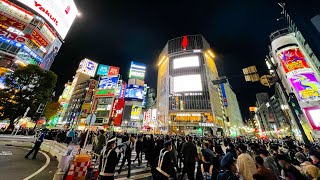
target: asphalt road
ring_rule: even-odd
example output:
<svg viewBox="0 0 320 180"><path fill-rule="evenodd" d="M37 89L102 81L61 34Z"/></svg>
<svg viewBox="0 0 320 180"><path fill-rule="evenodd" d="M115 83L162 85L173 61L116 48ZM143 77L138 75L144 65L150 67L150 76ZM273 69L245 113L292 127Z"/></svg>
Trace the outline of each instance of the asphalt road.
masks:
<svg viewBox="0 0 320 180"><path fill-rule="evenodd" d="M0 144L0 162L1 166L0 171L0 180L21 180L29 176L39 170L43 166L44 166L46 162L46 158L43 154L39 152L36 160L31 160L33 153L29 158L31 159L25 159L24 156L30 151L21 147L6 146L2 141ZM57 164L58 166L58 161L53 158L49 156L50 158L50 162L48 166L41 172L31 179L34 180L48 179L52 179L56 170Z"/></svg>

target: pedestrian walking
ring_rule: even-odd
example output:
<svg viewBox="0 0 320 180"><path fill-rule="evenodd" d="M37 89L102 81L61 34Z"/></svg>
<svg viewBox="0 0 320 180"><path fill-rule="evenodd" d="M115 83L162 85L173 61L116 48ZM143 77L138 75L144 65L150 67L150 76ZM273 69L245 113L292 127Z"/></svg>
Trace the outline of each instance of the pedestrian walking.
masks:
<svg viewBox="0 0 320 180"><path fill-rule="evenodd" d="M184 143L182 149L182 154L184 159L183 162L183 166L182 175L181 177L182 179L186 172L189 180L194 180L195 162L196 158L198 154L197 155L197 150L196 145L191 141L193 141L193 137L191 136L188 137L188 142Z"/></svg>
<svg viewBox="0 0 320 180"><path fill-rule="evenodd" d="M158 159L158 165L156 169L158 171L156 180L165 180L172 179L176 180L177 179L176 174L174 167L175 166L174 161L170 153L172 150L172 144L171 140L164 142L164 149L161 150Z"/></svg>
<svg viewBox="0 0 320 180"><path fill-rule="evenodd" d="M124 157L123 156L122 162L118 171L118 174L120 174L124 165L127 160L128 163L128 172L127 177L128 179L131 175L130 176L131 168L131 155L133 147L133 142L128 139L123 139L125 140L123 148L122 147L123 151Z"/></svg>
<svg viewBox="0 0 320 180"><path fill-rule="evenodd" d="M34 152L34 154L32 158L33 159L37 159L36 157L40 148L41 145L44 140L45 134L46 136L47 129L43 129L42 132L39 133L33 147L25 157L27 160L30 154L31 155L32 152Z"/></svg>
<svg viewBox="0 0 320 180"><path fill-rule="evenodd" d="M66 139L66 143L68 147L70 143L71 143L75 136L75 133L73 129L71 129L67 132L66 137L67 135Z"/></svg>
<svg viewBox="0 0 320 180"><path fill-rule="evenodd" d="M138 140L136 142L135 148L136 152L136 156L134 160L133 159L133 164L138 158L138 166L141 166L142 161L140 153L141 155L142 151L143 145L142 141L141 136L138 136Z"/></svg>
<svg viewBox="0 0 320 180"><path fill-rule="evenodd" d="M223 169L218 175L216 180L240 180L240 179L237 175L237 167L236 160L231 152L229 152L222 158L221 162L221 166Z"/></svg>
<svg viewBox="0 0 320 180"><path fill-rule="evenodd" d="M253 180L253 173L254 175L257 171L257 167L256 169L255 163L253 159L247 152L247 147L246 145L241 143L238 147L238 152L239 150L240 154L237 159L237 163L239 170L240 175L242 176L244 180Z"/></svg>

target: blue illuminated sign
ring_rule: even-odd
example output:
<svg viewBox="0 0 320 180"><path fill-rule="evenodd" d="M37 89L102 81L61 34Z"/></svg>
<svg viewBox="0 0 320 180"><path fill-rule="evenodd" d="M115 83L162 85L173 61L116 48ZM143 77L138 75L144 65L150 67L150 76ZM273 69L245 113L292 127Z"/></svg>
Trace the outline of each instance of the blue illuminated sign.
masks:
<svg viewBox="0 0 320 180"><path fill-rule="evenodd" d="M27 52L27 53L33 57L38 61L41 63L43 62L43 59L38 55L30 49L30 48L19 42L17 42L13 40L11 40L5 37L1 36L0 39L0 41L4 42L17 47L22 49Z"/></svg>
<svg viewBox="0 0 320 180"><path fill-rule="evenodd" d="M119 78L117 77L101 77L100 79L98 88L101 89L113 89L117 86Z"/></svg>
<svg viewBox="0 0 320 180"><path fill-rule="evenodd" d="M224 101L224 106L227 107L228 107L228 103L226 94L224 84L220 84L222 96Z"/></svg>
<svg viewBox="0 0 320 180"><path fill-rule="evenodd" d="M97 75L108 75L110 67L111 66L100 64L97 71Z"/></svg>
<svg viewBox="0 0 320 180"><path fill-rule="evenodd" d="M88 61L87 65L87 69L90 71L92 71L95 67L93 63L89 61Z"/></svg>
<svg viewBox="0 0 320 180"><path fill-rule="evenodd" d="M125 91L125 99L130 99L133 100L131 99L141 100L142 102L143 98L143 91L144 87L142 86L128 86Z"/></svg>

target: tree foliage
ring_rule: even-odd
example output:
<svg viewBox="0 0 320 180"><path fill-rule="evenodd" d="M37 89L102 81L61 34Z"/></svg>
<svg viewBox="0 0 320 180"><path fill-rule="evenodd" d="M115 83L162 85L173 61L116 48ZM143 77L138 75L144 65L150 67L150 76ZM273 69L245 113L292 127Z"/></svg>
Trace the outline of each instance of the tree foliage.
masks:
<svg viewBox="0 0 320 180"><path fill-rule="evenodd" d="M58 113L62 106L61 107L60 103L52 101L48 102L48 103L44 111L44 117L48 120L50 120Z"/></svg>
<svg viewBox="0 0 320 180"><path fill-rule="evenodd" d="M16 117L23 116L28 106L30 109L28 116L34 116L40 103L45 104L49 99L56 84L57 80L57 76L54 72L50 71L46 71L40 68L39 66L30 64L24 67L18 69L12 73L6 75L5 82L6 88L0 91L0 108L1 106L0 113L4 116L0 119L9 118L11 121L16 118Z"/></svg>

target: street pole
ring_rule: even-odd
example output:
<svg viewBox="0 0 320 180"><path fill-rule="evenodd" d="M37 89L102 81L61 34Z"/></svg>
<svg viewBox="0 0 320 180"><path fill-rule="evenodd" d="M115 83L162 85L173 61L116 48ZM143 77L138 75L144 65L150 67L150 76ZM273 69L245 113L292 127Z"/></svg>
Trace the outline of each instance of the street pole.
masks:
<svg viewBox="0 0 320 180"><path fill-rule="evenodd" d="M86 136L84 143L84 145L82 149L85 149L86 148L89 135L90 131L91 133L91 129L92 119L94 114L91 112L93 112L94 102L94 98L92 102L91 100L92 105L91 103L90 112L90 116L91 114L89 121L89 125Z"/></svg>
<svg viewBox="0 0 320 180"><path fill-rule="evenodd" d="M273 70L281 89L285 97L285 100L288 105L290 110L292 113L294 119L300 132L301 132L302 138L305 144L310 144L310 142L306 135L304 130L300 122L300 120L295 111L291 103L290 104L290 99L283 84L277 71L277 67L273 64L269 56L267 54L266 59L271 65L272 70Z"/></svg>

